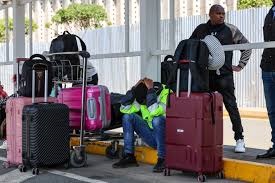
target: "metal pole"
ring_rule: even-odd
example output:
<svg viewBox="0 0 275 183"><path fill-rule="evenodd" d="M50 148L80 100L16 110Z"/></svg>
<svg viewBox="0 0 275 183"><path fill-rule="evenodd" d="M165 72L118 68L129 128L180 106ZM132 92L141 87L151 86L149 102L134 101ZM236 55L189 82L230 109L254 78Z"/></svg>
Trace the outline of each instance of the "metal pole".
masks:
<svg viewBox="0 0 275 183"><path fill-rule="evenodd" d="M83 140L85 123L85 119L86 105L85 106L86 102L86 76L87 70L86 72L87 64L87 60L88 60L87 58L83 58L83 72L82 89L82 101L81 118L81 122L80 139L80 146L84 145L83 144Z"/></svg>
<svg viewBox="0 0 275 183"><path fill-rule="evenodd" d="M9 21L8 8L6 8L5 11L5 29L6 43L6 62L10 61L9 60L9 27L8 23Z"/></svg>
<svg viewBox="0 0 275 183"><path fill-rule="evenodd" d="M129 28L130 30L129 26L130 22L128 21L130 21L129 16L129 1L131 0L126 0L125 3L125 52L128 53L129 51Z"/></svg>
<svg viewBox="0 0 275 183"><path fill-rule="evenodd" d="M175 0L170 0L170 19L169 34L169 49L173 49L171 50L175 49Z"/></svg>
<svg viewBox="0 0 275 183"><path fill-rule="evenodd" d="M29 22L30 20L29 27L29 54L32 55L33 53L33 36L32 32L33 34L32 25L32 2L30 2L29 5Z"/></svg>

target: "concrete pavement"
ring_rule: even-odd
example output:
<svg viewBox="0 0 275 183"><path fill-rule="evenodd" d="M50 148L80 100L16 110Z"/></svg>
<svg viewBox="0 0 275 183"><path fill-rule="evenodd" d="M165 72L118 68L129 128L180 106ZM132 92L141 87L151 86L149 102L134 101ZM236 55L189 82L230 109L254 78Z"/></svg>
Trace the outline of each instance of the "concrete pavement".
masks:
<svg viewBox="0 0 275 183"><path fill-rule="evenodd" d="M10 168L6 169L0 166L0 183L86 183L130 183L128 182L135 183L184 183L182 182L191 183L197 183L197 175L192 173L183 173L180 171L171 171L171 176L165 176L161 173L152 173L152 166L144 163L139 163L140 167L135 167L124 169L113 169L112 164L118 160L110 160L104 156L94 155L89 154L87 159L88 161L88 166L80 168L75 168L65 169L61 166L62 167L56 167L53 169L40 169L41 174L37 175L32 175L30 170L26 172L22 173L18 169L14 168ZM220 182L223 183L236 183L242 181L236 181L225 179L220 179L214 176L207 176L207 182L212 183ZM0 150L0 156L3 157L5 156L5 151ZM0 163L2 163L1 159Z"/></svg>
<svg viewBox="0 0 275 183"><path fill-rule="evenodd" d="M152 166L156 161L156 151L150 148L142 147L137 147L135 151L141 167L125 169L112 169L111 164L118 160L111 160L103 156L94 155L97 154L105 155L105 149L109 142L102 142L98 143L90 141L87 147L87 151L92 154L88 156L88 166L81 168L72 168L67 170L62 167L54 169L42 169L41 174L37 176L33 176L29 170L27 173L21 173L15 168L6 169L0 166L0 183L5 182L16 182L33 183L37 182L42 183L54 182L61 183L77 183L88 182L97 183L112 182L116 183L125 182L137 183L146 182L144 183L158 182L162 183L167 182L177 183L178 182L197 182L196 175L193 173L183 173L179 171L171 171L172 176L165 177L161 174L155 174L151 172ZM231 129L231 124L228 117L224 117L224 172L227 179L222 180L212 176L207 177L207 182L257 182L261 183L270 182L275 182L275 172L274 168L275 162L274 160L256 160L255 158L257 154L270 146L270 127L267 119L258 117L255 119L251 119L243 118L244 134L247 147L254 147L252 148L247 148L247 152L243 154L237 154L233 152L235 142L233 139L233 133ZM4 151L0 149L0 164L4 161L6 156ZM75 144L79 141L75 139L71 142ZM257 113L256 117L259 116L264 113ZM255 115L258 111L254 111Z"/></svg>
<svg viewBox="0 0 275 183"><path fill-rule="evenodd" d="M269 124L267 119L263 118L242 118L244 129L244 134L245 138L246 146L252 148L247 148L247 152L239 154L234 153L234 148L235 142L233 138L232 126L230 121L228 117L224 117L224 169L225 177L228 179L241 180L239 181L262 183L275 182L275 162L273 159L261 160L256 160L256 155L264 151L271 146L270 138L271 138L270 132L271 132ZM137 159L141 162L152 164L156 163L156 151L150 148L144 147L136 147L136 153ZM105 150L109 143L110 142L89 142L86 149L89 153L105 155ZM76 144L79 140L75 139L71 142Z"/></svg>

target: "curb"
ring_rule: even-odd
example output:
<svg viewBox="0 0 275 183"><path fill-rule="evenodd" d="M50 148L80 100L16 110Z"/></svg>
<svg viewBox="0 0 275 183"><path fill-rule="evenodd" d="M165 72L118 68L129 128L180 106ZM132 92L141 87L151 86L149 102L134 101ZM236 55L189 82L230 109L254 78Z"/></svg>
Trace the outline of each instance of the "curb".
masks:
<svg viewBox="0 0 275 183"><path fill-rule="evenodd" d="M224 168L224 174L226 179L230 179L249 182L260 183L275 183L275 166L273 165L252 162L232 159L227 158L223 158ZM157 151L149 147L141 146L137 146L135 152L136 157L139 162L150 164L155 164L157 161ZM105 155L105 151L110 142L102 142L96 141L98 142L85 142L86 148L86 153L92 154ZM71 146L75 146L79 144L78 138L71 138Z"/></svg>
<svg viewBox="0 0 275 183"><path fill-rule="evenodd" d="M247 118L264 119L268 119L268 117L267 112L265 108L239 108L239 110L241 118ZM227 117L229 116L227 111L225 109L224 107L223 116L227 116Z"/></svg>
<svg viewBox="0 0 275 183"><path fill-rule="evenodd" d="M223 157L224 166L224 170L225 178L236 180L247 181L245 182L262 183L275 183L275 167L274 165L259 163L252 162L239 160L224 158Z"/></svg>

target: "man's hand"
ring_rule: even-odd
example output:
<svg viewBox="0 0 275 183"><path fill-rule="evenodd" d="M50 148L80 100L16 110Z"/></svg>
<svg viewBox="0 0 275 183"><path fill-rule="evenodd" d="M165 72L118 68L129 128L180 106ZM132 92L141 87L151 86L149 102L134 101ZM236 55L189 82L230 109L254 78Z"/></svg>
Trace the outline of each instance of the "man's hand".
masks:
<svg viewBox="0 0 275 183"><path fill-rule="evenodd" d="M239 72L243 69L239 66L232 65L232 70L236 72Z"/></svg>
<svg viewBox="0 0 275 183"><path fill-rule="evenodd" d="M144 79L140 79L135 85L134 87L138 86L139 84L144 82Z"/></svg>
<svg viewBox="0 0 275 183"><path fill-rule="evenodd" d="M153 80L149 79L150 78L145 78L143 79L144 83L148 89L154 88L153 87Z"/></svg>

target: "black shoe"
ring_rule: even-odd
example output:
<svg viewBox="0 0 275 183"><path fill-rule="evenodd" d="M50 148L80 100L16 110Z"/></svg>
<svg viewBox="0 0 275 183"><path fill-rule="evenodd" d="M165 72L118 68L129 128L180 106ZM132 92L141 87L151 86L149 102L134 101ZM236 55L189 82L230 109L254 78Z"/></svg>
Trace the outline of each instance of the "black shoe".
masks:
<svg viewBox="0 0 275 183"><path fill-rule="evenodd" d="M154 172L159 173L163 172L163 171L165 168L165 159L161 158L158 158L157 164L154 166L153 171Z"/></svg>
<svg viewBox="0 0 275 183"><path fill-rule="evenodd" d="M270 149L265 152L265 153L257 155L256 159L257 157L257 159L264 158L275 158L275 149L271 148Z"/></svg>
<svg viewBox="0 0 275 183"><path fill-rule="evenodd" d="M119 162L113 164L112 167L115 168L124 168L131 167L135 167L139 166L134 155L130 154L126 154Z"/></svg>

